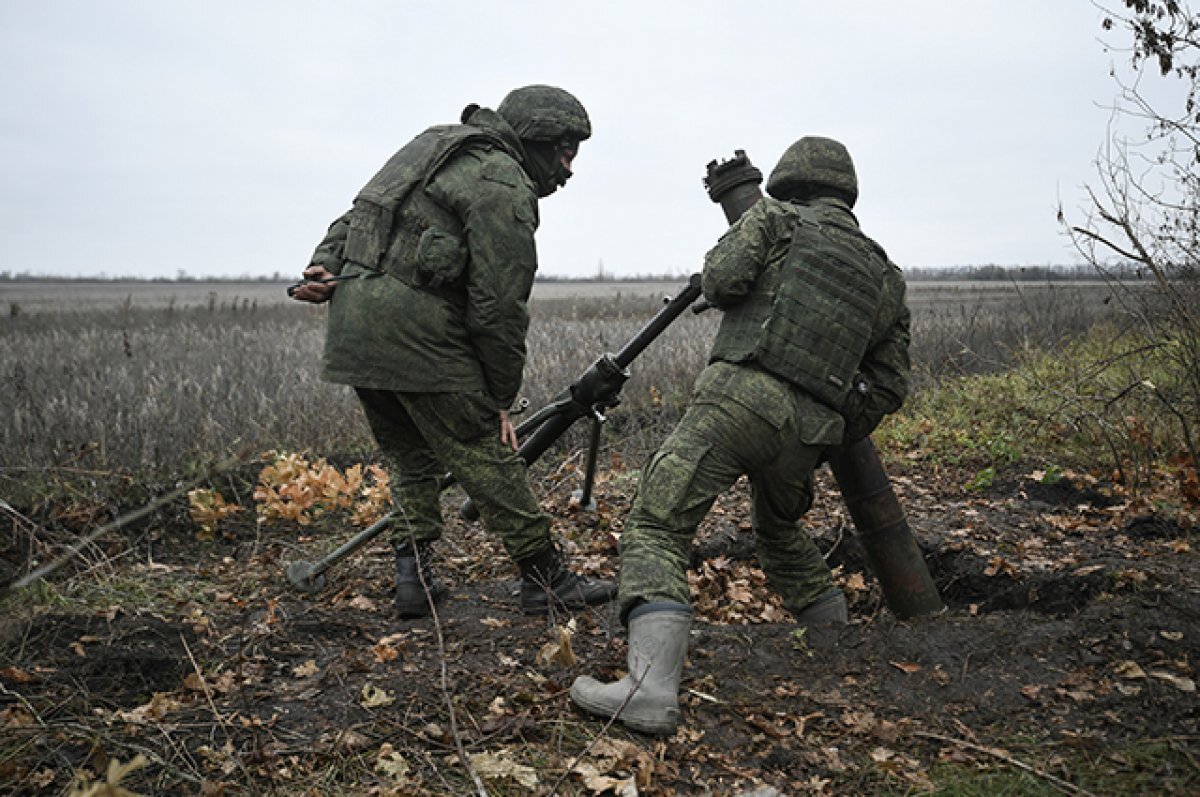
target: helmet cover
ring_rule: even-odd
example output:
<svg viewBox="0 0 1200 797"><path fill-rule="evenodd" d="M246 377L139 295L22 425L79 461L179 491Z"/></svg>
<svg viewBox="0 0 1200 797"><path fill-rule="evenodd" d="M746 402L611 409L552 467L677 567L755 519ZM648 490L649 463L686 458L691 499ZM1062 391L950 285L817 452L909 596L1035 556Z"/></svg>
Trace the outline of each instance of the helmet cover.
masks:
<svg viewBox="0 0 1200 797"><path fill-rule="evenodd" d="M531 85L512 90L501 102L495 111L510 125L522 140L556 142L566 139L578 142L589 138L591 134L590 120L582 104L570 93L560 88L546 85Z"/></svg>
<svg viewBox="0 0 1200 797"><path fill-rule="evenodd" d="M844 195L852 207L858 197L858 185L854 164L845 146L839 142L829 138L810 136L799 139L787 149L769 176L766 187L767 193L776 199L785 200L810 194L815 187L833 189Z"/></svg>

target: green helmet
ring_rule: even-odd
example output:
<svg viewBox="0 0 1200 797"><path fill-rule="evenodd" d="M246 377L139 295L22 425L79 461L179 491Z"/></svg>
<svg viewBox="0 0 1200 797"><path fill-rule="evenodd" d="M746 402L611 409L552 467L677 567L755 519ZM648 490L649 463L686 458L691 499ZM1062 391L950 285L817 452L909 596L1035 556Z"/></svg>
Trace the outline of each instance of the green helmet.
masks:
<svg viewBox="0 0 1200 797"><path fill-rule="evenodd" d="M496 111L515 131L520 139L531 141L557 142L564 139L585 140L591 136L591 125L586 111L580 102L570 93L560 88L544 85L530 85L511 91L501 102Z"/></svg>
<svg viewBox="0 0 1200 797"><path fill-rule="evenodd" d="M804 137L792 144L785 152L768 178L766 189L769 195L782 201L808 195L816 188L831 188L843 194L852 207L858 197L858 186L854 164L845 146L838 141L822 137Z"/></svg>

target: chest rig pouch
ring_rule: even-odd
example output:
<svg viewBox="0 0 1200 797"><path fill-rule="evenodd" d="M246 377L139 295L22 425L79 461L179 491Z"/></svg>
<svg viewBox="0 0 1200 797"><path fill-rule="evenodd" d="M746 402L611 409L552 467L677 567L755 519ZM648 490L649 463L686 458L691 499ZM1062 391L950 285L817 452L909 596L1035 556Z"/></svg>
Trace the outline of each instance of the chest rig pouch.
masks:
<svg viewBox="0 0 1200 797"><path fill-rule="evenodd" d="M844 411L853 381L871 337L874 322L879 306L886 263L873 251L869 242L855 229L824 218L809 206L799 206L799 219L782 270L770 317L764 322L754 357L760 364L839 412Z"/></svg>

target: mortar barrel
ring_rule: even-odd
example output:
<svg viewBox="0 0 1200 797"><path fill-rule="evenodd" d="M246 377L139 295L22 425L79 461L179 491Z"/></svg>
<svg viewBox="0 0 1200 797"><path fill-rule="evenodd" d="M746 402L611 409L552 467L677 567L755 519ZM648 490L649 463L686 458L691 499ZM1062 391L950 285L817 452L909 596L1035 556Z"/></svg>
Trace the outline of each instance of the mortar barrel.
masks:
<svg viewBox="0 0 1200 797"><path fill-rule="evenodd" d="M944 606L913 534L872 441L869 437L850 446L831 449L829 463L871 568L880 584L887 605L898 617L907 618L943 611Z"/></svg>

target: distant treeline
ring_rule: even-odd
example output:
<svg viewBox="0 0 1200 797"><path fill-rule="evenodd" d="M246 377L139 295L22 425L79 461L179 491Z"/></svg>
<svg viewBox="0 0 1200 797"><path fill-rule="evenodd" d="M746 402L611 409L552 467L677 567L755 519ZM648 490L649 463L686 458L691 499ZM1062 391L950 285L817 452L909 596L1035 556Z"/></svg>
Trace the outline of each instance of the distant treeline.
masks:
<svg viewBox="0 0 1200 797"><path fill-rule="evenodd" d="M1009 266L990 264L981 266L929 267L905 267L904 272L907 281L1073 281L1094 280L1100 275L1092 264L1029 266ZM1105 268L1104 278L1133 279L1141 276L1133 265L1117 265Z"/></svg>
<svg viewBox="0 0 1200 797"><path fill-rule="evenodd" d="M903 270L909 281L1078 281L1095 279L1098 275L1094 266L1086 264L1066 265L1018 266L989 264L980 266L930 267L908 267ZM25 272L0 271L0 283L75 282L202 283L273 283L292 282L297 277L276 272L272 275L210 276L196 276L180 271L173 277L142 278L126 276L109 276L104 274L89 276L55 276ZM661 282L678 280L688 275L677 273L640 274L626 276L619 276L601 271L587 276L577 277L548 274L537 274L537 281L558 283L587 282L619 283L624 282ZM1134 279L1141 276L1133 265L1106 267L1104 277L1120 279Z"/></svg>
<svg viewBox="0 0 1200 797"><path fill-rule="evenodd" d="M1093 265L1087 264L1030 266L1000 265L991 264L979 266L930 267L905 267L903 271L908 281L1076 281L1093 280L1100 276ZM618 276L603 272L583 277L568 277L538 274L537 280L541 282L569 283L574 282L604 282L609 283L632 282L663 282L687 278L687 274L667 273ZM1108 278L1136 278L1142 276L1134 266L1106 267L1104 276Z"/></svg>
<svg viewBox="0 0 1200 797"><path fill-rule="evenodd" d="M286 275L277 271L271 275L211 276L193 276L181 271L174 277L157 276L153 277L113 276L102 273L98 275L81 275L71 276L36 274L25 272L0 271L0 283L42 283L81 282L169 284L182 283L274 283L293 282L297 279L296 275Z"/></svg>

